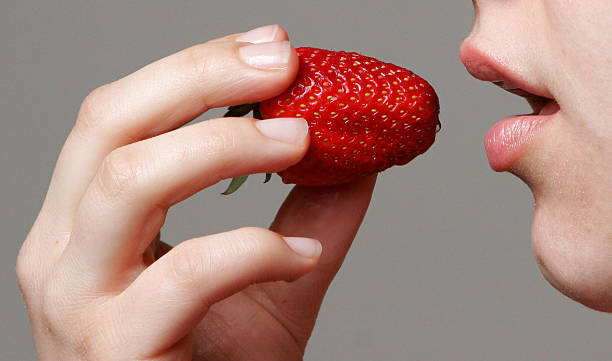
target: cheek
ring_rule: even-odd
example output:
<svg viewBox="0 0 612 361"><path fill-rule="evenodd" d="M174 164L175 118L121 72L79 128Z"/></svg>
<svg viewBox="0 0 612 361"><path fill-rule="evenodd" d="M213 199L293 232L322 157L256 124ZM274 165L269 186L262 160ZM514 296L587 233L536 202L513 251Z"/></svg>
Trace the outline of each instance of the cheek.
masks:
<svg viewBox="0 0 612 361"><path fill-rule="evenodd" d="M612 34L610 30L612 23L612 1L606 0L573 1L565 0L542 0L545 16L545 24L542 32L544 51L543 61L547 65L542 69L547 75L547 82L554 85L555 95L568 105L590 109L599 108L606 112L612 111L612 101L609 96L612 89L612 82L606 80L612 76Z"/></svg>
<svg viewBox="0 0 612 361"><path fill-rule="evenodd" d="M591 308L606 312L612 312L612 235L608 228L603 228L601 222L606 219L589 220L577 209L561 204L544 204L537 205L532 232L532 242L535 255L543 275L553 286L567 296Z"/></svg>

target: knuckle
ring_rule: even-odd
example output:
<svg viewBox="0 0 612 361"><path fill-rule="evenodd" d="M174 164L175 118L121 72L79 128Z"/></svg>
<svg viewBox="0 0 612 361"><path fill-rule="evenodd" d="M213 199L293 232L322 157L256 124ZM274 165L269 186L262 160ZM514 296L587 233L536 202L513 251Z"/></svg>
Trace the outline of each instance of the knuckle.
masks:
<svg viewBox="0 0 612 361"><path fill-rule="evenodd" d="M62 232L58 233L50 230L46 222L38 222L37 220L22 244L18 254L15 266L15 272L17 283L23 295L26 302L35 301L40 292L53 270L57 256L56 250L52 248L48 249L41 245L48 244L52 241L56 245L63 245L67 243L70 237L70 232Z"/></svg>
<svg viewBox="0 0 612 361"><path fill-rule="evenodd" d="M197 78L202 78L207 76L211 71L213 67L211 63L212 59L211 55L210 47L208 43L201 43L203 44L198 44L185 49L185 55L183 58L185 62L186 69Z"/></svg>
<svg viewBox="0 0 612 361"><path fill-rule="evenodd" d="M105 84L93 90L86 96L82 102L78 114L75 129L81 133L90 133L88 132L99 130L99 125L104 123L111 106L109 91L111 84Z"/></svg>
<svg viewBox="0 0 612 361"><path fill-rule="evenodd" d="M244 120L237 119L236 124L230 124L222 119L213 119L208 121L204 125L203 134L204 134L201 145L202 151L214 172L217 181L227 178L238 162L244 162L245 153L244 149L244 142L240 140L245 137L242 130L243 126L239 123Z"/></svg>
<svg viewBox="0 0 612 361"><path fill-rule="evenodd" d="M234 151L239 147L240 143L242 125L239 120L230 124L224 119L211 119L205 125L205 146L208 154L212 155L232 153Z"/></svg>
<svg viewBox="0 0 612 361"><path fill-rule="evenodd" d="M31 258L26 250L25 242L18 255L17 260L16 267L15 271L16 271L17 282L23 294L27 296L34 280L34 271L31 264Z"/></svg>
<svg viewBox="0 0 612 361"><path fill-rule="evenodd" d="M242 227L236 231L242 238L249 241L253 241L257 239L268 238L275 232L263 228L257 227Z"/></svg>
<svg viewBox="0 0 612 361"><path fill-rule="evenodd" d="M192 286L196 286L199 276L205 274L208 269L212 268L211 262L211 258L207 256L208 252L203 252L200 250L195 250L187 242L179 245L173 250L174 255L171 257L170 268L170 273L173 278L173 282L179 286L183 286L187 289L193 289Z"/></svg>
<svg viewBox="0 0 612 361"><path fill-rule="evenodd" d="M98 188L103 195L107 197L114 198L135 187L138 182L140 171L140 167L138 163L136 155L126 147L122 147L115 150L108 154L101 163L100 168L96 176L96 180Z"/></svg>
<svg viewBox="0 0 612 361"><path fill-rule="evenodd" d="M268 259L276 254L278 236L273 232L262 228L252 227L246 227L234 231L222 234L222 239L203 241L192 240L180 244L172 250L173 254L169 265L173 283L188 290L198 286L199 281L216 272L221 272L237 260L259 263Z"/></svg>
<svg viewBox="0 0 612 361"><path fill-rule="evenodd" d="M271 255L276 248L280 237L275 233L267 229L256 227L245 227L238 229L235 233L237 247L243 248L240 251L250 255Z"/></svg>

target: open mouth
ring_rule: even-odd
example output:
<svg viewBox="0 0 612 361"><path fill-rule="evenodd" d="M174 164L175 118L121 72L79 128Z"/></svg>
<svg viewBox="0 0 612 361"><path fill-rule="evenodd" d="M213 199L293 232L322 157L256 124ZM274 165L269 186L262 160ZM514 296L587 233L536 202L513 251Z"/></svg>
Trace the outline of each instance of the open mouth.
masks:
<svg viewBox="0 0 612 361"><path fill-rule="evenodd" d="M485 138L485 147L490 165L495 171L505 171L510 170L523 155L532 143L532 140L540 131L560 110L558 103L552 98L547 97L535 94L514 85L508 81L493 81L494 84L511 93L526 99L533 110L533 114L519 115L507 117L494 124L488 132Z"/></svg>
<svg viewBox="0 0 612 361"><path fill-rule="evenodd" d="M517 115L504 118L493 125L485 137L485 147L490 165L495 171L503 171L512 170L519 160L523 158L527 151L534 148L536 137L541 131L561 110L549 89L538 78L531 78L535 74L517 71L517 66L509 66L508 62L502 62L487 49L478 47L473 38L469 38L461 46L460 53L461 59L469 73L475 78L492 83L511 93L519 96L527 100L533 110L532 114Z"/></svg>
<svg viewBox="0 0 612 361"><path fill-rule="evenodd" d="M521 97L525 99L529 104L533 110L532 115L548 115L541 113L545 110L549 110L551 108L545 106L555 100L553 99L537 95L520 88L511 83L507 81L495 81L492 83L511 93Z"/></svg>

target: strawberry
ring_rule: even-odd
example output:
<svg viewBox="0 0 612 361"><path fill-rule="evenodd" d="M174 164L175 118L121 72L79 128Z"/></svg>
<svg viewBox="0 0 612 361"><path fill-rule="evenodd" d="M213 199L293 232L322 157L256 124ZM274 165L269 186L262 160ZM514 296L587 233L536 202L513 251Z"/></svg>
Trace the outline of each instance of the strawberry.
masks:
<svg viewBox="0 0 612 361"><path fill-rule="evenodd" d="M404 165L427 150L433 143L440 124L438 119L439 102L435 91L425 80L408 70L398 66L380 61L360 54L305 47L296 49L300 62L299 72L293 84L282 94L255 105L254 114L264 119L280 117L301 117L309 121L311 141L309 151L298 164L278 173L284 182L308 186L324 186L346 183L367 175L382 171L394 165ZM234 181L234 185L245 181L243 177ZM241 114L249 110L243 107ZM240 111L240 107L233 108Z"/></svg>

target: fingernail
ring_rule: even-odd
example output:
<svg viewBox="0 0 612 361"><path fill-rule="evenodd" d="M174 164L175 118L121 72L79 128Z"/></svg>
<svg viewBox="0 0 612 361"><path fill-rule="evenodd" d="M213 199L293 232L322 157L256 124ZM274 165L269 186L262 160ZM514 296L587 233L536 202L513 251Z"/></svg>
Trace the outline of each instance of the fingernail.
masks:
<svg viewBox="0 0 612 361"><path fill-rule="evenodd" d="M320 242L314 239L309 238L295 237L283 237L285 241L292 250L298 254L304 257L311 258L318 258L322 251L322 246Z"/></svg>
<svg viewBox="0 0 612 361"><path fill-rule="evenodd" d="M303 118L273 118L269 119L261 120L255 122L255 125L263 135L272 139L287 143L299 144L303 142L308 133L308 123Z"/></svg>
<svg viewBox="0 0 612 361"><path fill-rule="evenodd" d="M239 55L245 63L256 68L269 69L282 69L288 66L291 50L290 42L286 41L280 41L276 42L270 42L248 45L244 46L239 49Z"/></svg>
<svg viewBox="0 0 612 361"><path fill-rule="evenodd" d="M275 37L279 30L279 26L275 25L269 25L265 26L259 27L242 34L234 40L241 42L246 42L255 44L259 43L270 42L276 40Z"/></svg>

